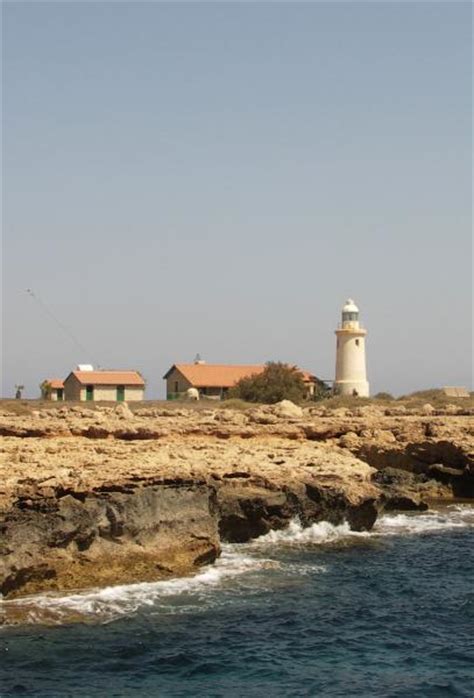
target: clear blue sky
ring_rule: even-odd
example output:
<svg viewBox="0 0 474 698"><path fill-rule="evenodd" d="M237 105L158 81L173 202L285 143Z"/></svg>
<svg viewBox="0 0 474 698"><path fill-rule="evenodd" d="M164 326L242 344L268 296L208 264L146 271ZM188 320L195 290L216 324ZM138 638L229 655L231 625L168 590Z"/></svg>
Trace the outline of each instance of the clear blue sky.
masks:
<svg viewBox="0 0 474 698"><path fill-rule="evenodd" d="M471 384L472 359L471 154L471 4L466 2L270 3L8 2L3 4L3 179L3 395L12 395L14 383L25 383L27 396L35 397L44 376L64 376L79 362L142 370L148 382L148 397L163 395L162 376L173 362L192 361L197 351L209 362L255 363L273 359L296 363L327 379L334 377L335 328L343 301L350 295L359 303L368 332L368 368L372 391L387 390L397 393L447 384ZM30 287L88 350L83 352L25 290Z"/></svg>

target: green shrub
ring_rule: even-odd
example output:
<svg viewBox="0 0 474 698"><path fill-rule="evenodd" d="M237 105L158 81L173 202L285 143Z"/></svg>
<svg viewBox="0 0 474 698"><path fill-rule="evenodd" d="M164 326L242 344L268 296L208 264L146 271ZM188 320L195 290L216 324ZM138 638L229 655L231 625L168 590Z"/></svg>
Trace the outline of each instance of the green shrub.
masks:
<svg viewBox="0 0 474 698"><path fill-rule="evenodd" d="M333 393L332 389L328 384L321 380L316 379L316 383L313 395L311 399L315 401L327 400L333 397Z"/></svg>
<svg viewBox="0 0 474 698"><path fill-rule="evenodd" d="M379 392L373 396L375 400L391 401L395 399L393 395L391 393L385 392Z"/></svg>
<svg viewBox="0 0 474 698"><path fill-rule="evenodd" d="M228 397L232 399L236 398L249 402L271 404L287 399L297 403L303 401L306 396L306 387L302 373L296 367L280 362L268 362L263 372L241 379L228 393Z"/></svg>

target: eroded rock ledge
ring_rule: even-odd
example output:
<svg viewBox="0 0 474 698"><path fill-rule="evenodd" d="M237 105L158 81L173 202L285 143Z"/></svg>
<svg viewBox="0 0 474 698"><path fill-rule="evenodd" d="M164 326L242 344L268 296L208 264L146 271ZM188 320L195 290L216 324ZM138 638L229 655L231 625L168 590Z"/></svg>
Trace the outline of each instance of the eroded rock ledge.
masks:
<svg viewBox="0 0 474 698"><path fill-rule="evenodd" d="M222 541L241 542L285 526L296 516L305 526L324 519L336 524L347 520L355 530L371 529L380 508L423 508L431 498L446 498L455 495L469 496L474 459L473 424L472 415L388 415L371 412L323 414L313 409L287 412L277 408L257 408L242 412L222 409L196 410L141 409L133 415L125 405L90 410L80 407L43 410L28 416L2 415L0 426L2 436L0 502L1 528L0 591L8 598L45 590L70 589L152 580L190 573L217 558Z"/></svg>

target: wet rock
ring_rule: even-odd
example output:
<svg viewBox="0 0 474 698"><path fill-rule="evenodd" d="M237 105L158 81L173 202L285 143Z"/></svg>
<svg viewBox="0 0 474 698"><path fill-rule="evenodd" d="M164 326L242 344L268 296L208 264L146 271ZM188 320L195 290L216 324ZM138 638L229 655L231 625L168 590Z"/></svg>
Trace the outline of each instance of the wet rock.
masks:
<svg viewBox="0 0 474 698"><path fill-rule="evenodd" d="M462 470L448 467L438 464L434 464L429 469L430 476L451 487L455 496L459 498L474 498L474 470L467 466Z"/></svg>
<svg viewBox="0 0 474 698"><path fill-rule="evenodd" d="M272 529L279 529L288 524L294 512L288 505L285 493L269 491L263 488L253 487L242 487L233 483L226 483L225 487L220 487L218 491L219 523L219 532L222 540L234 543L243 543L267 533Z"/></svg>
<svg viewBox="0 0 474 698"><path fill-rule="evenodd" d="M424 480L416 477L413 473L393 468L387 468L377 472L372 476L372 480L382 487L384 494L384 510L415 510L422 511L427 509L428 505L424 499L420 490L419 484L424 483ZM425 487L422 492L426 497L427 491Z"/></svg>
<svg viewBox="0 0 474 698"><path fill-rule="evenodd" d="M349 509L346 517L351 529L357 531L366 531L371 530L376 520L381 507L379 499L373 498L368 498L361 503L350 508Z"/></svg>
<svg viewBox="0 0 474 698"><path fill-rule="evenodd" d="M196 566L215 560L220 551L214 489L204 485L192 485L177 482L172 485L137 486L118 488L111 492L89 492L79 499L71 494L59 498L35 499L27 510L14 507L3 522L3 549L0 558L0 592L7 597L49 590L80 588L160 579L166 576L191 573ZM169 571L163 576L164 567Z"/></svg>
<svg viewBox="0 0 474 698"><path fill-rule="evenodd" d="M387 494L387 496L384 508L387 511L399 510L400 511L426 511L429 507L427 503L421 499L421 495L415 493L399 492L393 491Z"/></svg>

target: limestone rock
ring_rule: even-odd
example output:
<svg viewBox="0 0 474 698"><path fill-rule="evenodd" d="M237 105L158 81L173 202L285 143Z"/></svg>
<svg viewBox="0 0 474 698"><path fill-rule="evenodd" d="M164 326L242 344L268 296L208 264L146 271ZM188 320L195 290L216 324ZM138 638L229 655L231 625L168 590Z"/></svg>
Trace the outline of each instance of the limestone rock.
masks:
<svg viewBox="0 0 474 698"><path fill-rule="evenodd" d="M258 406L242 411L216 405L211 409L150 405L133 412L124 404L94 409L66 405L56 408L34 407L39 416L30 416L27 407L18 414L4 410L1 417L0 482L0 584L9 597L42 590L78 588L94 585L156 579L178 574L188 574L217 556L221 540L248 540L273 528L283 528L296 515L305 526L324 519L336 523L348 521L353 528L371 528L380 506L421 508L434 498L474 497L474 423L470 405L454 415L424 414L419 407L408 410L394 404L391 414L362 409L355 411L292 407L287 411L279 406Z"/></svg>
<svg viewBox="0 0 474 698"><path fill-rule="evenodd" d="M121 402L115 407L114 412L119 418L128 420L134 417L133 413L126 402Z"/></svg>
<svg viewBox="0 0 474 698"><path fill-rule="evenodd" d="M372 480L382 487L385 496L384 507L387 510L415 510L422 511L428 509L428 505L424 500L417 486L417 478L411 473L393 468L388 468L378 472L373 475Z"/></svg>
<svg viewBox="0 0 474 698"><path fill-rule="evenodd" d="M248 414L248 419L250 423L258 424L263 425L272 425L278 423L278 418L271 412L267 409L263 408L251 410Z"/></svg>
<svg viewBox="0 0 474 698"><path fill-rule="evenodd" d="M304 414L303 409L289 400L283 400L273 405L273 413L280 417L291 418L302 418Z"/></svg>
<svg viewBox="0 0 474 698"><path fill-rule="evenodd" d="M359 443L359 439L358 435L354 432L348 432L339 438L339 445L344 448L353 449L357 448Z"/></svg>

